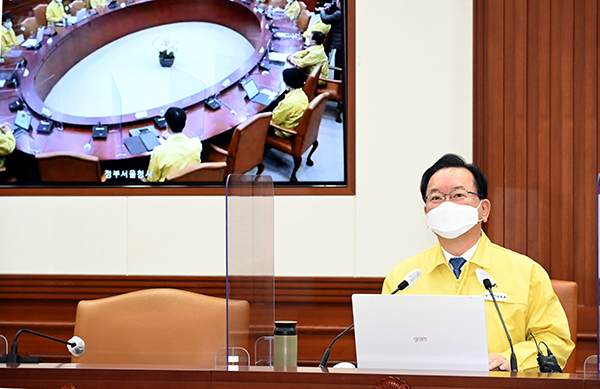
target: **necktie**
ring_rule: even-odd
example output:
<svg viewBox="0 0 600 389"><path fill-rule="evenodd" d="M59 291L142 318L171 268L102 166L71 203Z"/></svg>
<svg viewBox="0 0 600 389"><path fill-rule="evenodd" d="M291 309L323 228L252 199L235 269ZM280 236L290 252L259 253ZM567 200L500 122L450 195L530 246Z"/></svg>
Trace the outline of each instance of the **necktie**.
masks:
<svg viewBox="0 0 600 389"><path fill-rule="evenodd" d="M462 266L466 263L465 259L461 257L455 257L450 259L450 263L453 267L453 271L457 279L459 278L461 271Z"/></svg>

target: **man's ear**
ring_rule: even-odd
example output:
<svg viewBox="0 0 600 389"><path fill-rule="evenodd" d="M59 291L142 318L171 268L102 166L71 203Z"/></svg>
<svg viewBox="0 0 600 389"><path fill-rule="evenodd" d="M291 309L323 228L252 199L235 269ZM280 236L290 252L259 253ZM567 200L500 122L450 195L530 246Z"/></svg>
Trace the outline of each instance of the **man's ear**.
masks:
<svg viewBox="0 0 600 389"><path fill-rule="evenodd" d="M479 211L480 219L485 223L486 223L490 214L491 208L491 203L489 199L483 199L480 204Z"/></svg>

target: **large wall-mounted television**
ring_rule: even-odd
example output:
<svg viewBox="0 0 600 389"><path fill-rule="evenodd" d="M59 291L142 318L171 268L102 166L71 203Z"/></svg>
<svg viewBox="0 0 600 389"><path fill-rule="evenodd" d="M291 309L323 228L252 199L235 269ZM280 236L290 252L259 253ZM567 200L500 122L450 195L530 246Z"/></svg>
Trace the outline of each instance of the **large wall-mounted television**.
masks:
<svg viewBox="0 0 600 389"><path fill-rule="evenodd" d="M16 3L4 0L3 12L9 12L15 33L21 42L29 40L29 47L19 46L4 54L1 68L0 123L10 123L16 137L16 148L6 159L0 175L0 193L5 194L180 194L215 193L222 190L224 183L218 172L199 181L148 182L148 167L153 147L165 141L164 114L169 107L179 107L188 114L184 135L203 141L202 162L222 162L213 169L224 169L226 158L220 152L229 148L235 128L250 123L256 115L273 110L284 95L286 87L282 79L282 70L294 66L286 59L309 42L301 33L318 22L321 8L327 17L337 11L335 5L315 1L299 2L301 12L295 21L282 11L286 1L199 0L114 0L93 9L88 0L57 3L67 14L65 22L48 22L44 9L48 4L35 0ZM263 154L264 174L272 175L277 192L284 194L349 194L354 192L354 60L354 18L354 1L342 1L343 56L335 55L336 38L329 34L324 44L334 67L328 77L339 82L318 82L316 95L337 90L340 101L327 101L318 119L318 145L311 156L312 166L306 163L314 143L307 147L293 181L294 157L267 143ZM167 47L174 52L174 60L169 64L159 52ZM267 101L250 100L251 88L268 97ZM237 150L238 156L251 146L241 142ZM259 168L252 168L246 174L256 174Z"/></svg>

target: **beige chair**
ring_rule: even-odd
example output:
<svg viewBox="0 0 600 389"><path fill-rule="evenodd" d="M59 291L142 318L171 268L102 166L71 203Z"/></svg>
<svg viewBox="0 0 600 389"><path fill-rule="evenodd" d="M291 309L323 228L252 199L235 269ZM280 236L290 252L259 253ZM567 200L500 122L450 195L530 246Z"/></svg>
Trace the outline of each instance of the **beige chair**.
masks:
<svg viewBox="0 0 600 389"><path fill-rule="evenodd" d="M297 26L301 32L303 32L307 30L310 20L311 15L309 11L305 9L305 10L301 11L296 21Z"/></svg>
<svg viewBox="0 0 600 389"><path fill-rule="evenodd" d="M20 27L14 29L16 35L23 34L25 40L31 37L36 35L37 29L40 27L37 22L36 18L32 16L26 18L21 22Z"/></svg>
<svg viewBox="0 0 600 389"><path fill-rule="evenodd" d="M297 181L296 173L299 168L302 161L302 156L312 145L312 149L307 157L307 166L313 166L312 155L318 146L318 142L317 138L322 116L328 97L328 93L322 93L312 100L302 117L297 127L293 130L286 129L282 127L271 125L282 131L293 135L291 138L285 139L279 137L274 134L267 134L267 144L272 147L293 157L294 162L294 166L290 180L292 183Z"/></svg>
<svg viewBox="0 0 600 389"><path fill-rule="evenodd" d="M577 282L556 280L551 280L552 286L566 314L569 323L569 327L572 341L577 345L578 305L578 287ZM569 373L575 373L576 357L577 348L575 347L562 372ZM542 349L544 351L543 346Z"/></svg>
<svg viewBox="0 0 600 389"><path fill-rule="evenodd" d="M337 105L336 122L340 123L342 122L343 104L343 95L342 68L330 66L330 70L332 70L339 75L337 79L321 79L321 81L325 81L326 85L322 88L317 90L316 93L318 94L329 93L329 101L336 101Z"/></svg>
<svg viewBox="0 0 600 389"><path fill-rule="evenodd" d="M70 359L74 363L160 364L196 365L210 367L215 366L215 354L226 346L226 299L213 297L176 289L146 289L105 298L80 301L77 306L74 335L83 339L85 343L84 355ZM242 347L248 350L249 318L249 305L247 301L229 299L230 347Z"/></svg>
<svg viewBox="0 0 600 389"><path fill-rule="evenodd" d="M50 152L36 155L42 182L100 182L105 180L101 173L99 158L95 156L81 155L63 152Z"/></svg>
<svg viewBox="0 0 600 389"><path fill-rule="evenodd" d="M33 8L33 12L38 25L41 26L46 26L48 22L47 21L46 14L47 4L38 4Z"/></svg>
<svg viewBox="0 0 600 389"><path fill-rule="evenodd" d="M183 182L222 182L225 176L225 172L227 165L225 162L202 162L200 163L192 164L181 170L173 173L166 177L166 181Z"/></svg>
<svg viewBox="0 0 600 389"><path fill-rule="evenodd" d="M81 0L76 0L71 3L70 4L70 14L73 16L75 16L78 11L86 7L85 3Z"/></svg>
<svg viewBox="0 0 600 389"><path fill-rule="evenodd" d="M265 143L272 114L269 112L255 115L238 126L234 132L231 141L227 150L212 144L208 144L209 149L206 155L209 160L220 161L225 161L227 164L225 175L226 178L229 174L242 174L258 166L256 174L259 175L263 172L264 168L263 160Z"/></svg>
<svg viewBox="0 0 600 389"><path fill-rule="evenodd" d="M318 83L319 82L322 65L323 64L315 65L310 73L303 87L303 89L309 100L309 102L313 100L316 94Z"/></svg>

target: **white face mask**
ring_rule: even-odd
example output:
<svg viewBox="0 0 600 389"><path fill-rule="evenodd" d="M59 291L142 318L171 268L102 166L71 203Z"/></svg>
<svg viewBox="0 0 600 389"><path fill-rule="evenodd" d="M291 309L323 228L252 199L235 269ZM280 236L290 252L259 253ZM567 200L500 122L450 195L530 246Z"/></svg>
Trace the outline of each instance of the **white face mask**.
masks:
<svg viewBox="0 0 600 389"><path fill-rule="evenodd" d="M435 233L440 236L447 239L454 239L464 234L480 221L478 213L479 204L477 208L467 205L462 205L454 203L450 201L445 201L437 207L428 212L426 215L428 227Z"/></svg>
<svg viewBox="0 0 600 389"><path fill-rule="evenodd" d="M11 29L12 27L13 26L11 21L8 21L4 23L4 25L7 29Z"/></svg>

